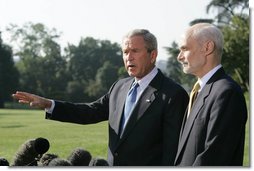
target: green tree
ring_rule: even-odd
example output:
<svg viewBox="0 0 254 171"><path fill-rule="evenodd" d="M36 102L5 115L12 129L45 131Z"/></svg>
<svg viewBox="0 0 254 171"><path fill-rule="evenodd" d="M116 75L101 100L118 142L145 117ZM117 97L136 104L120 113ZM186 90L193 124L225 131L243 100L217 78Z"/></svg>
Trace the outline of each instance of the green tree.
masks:
<svg viewBox="0 0 254 171"><path fill-rule="evenodd" d="M223 28L224 40L224 52L222 60L223 66L226 68L230 75L232 75L235 80L239 83L244 91L249 91L249 37L250 33L249 28L249 16L234 16L232 19L231 23Z"/></svg>
<svg viewBox="0 0 254 171"><path fill-rule="evenodd" d="M73 98L77 92L75 88L79 89L79 93L78 97L86 100L93 100L98 97L105 93L109 86L108 84L112 84L112 79L116 80L119 76L118 75L118 70L122 65L121 49L118 44L109 42L108 40L97 40L91 37L82 38L77 46L69 44L67 48L65 48L66 56L68 63L67 72L71 74L71 80L67 88L67 92L71 93L68 97ZM112 73L108 73L109 69ZM68 99L74 101L75 99Z"/></svg>
<svg viewBox="0 0 254 171"><path fill-rule="evenodd" d="M97 72L95 80L93 80L89 82L89 86L87 89L87 93L92 97L98 97L107 92L112 85L118 78L118 67L113 65L112 65L110 61L106 61L101 68L98 69Z"/></svg>
<svg viewBox="0 0 254 171"><path fill-rule="evenodd" d="M10 46L7 45L2 42L1 33L0 35L0 108L3 108L4 106L4 102L10 101L12 98L11 99L11 94L15 92L16 89L17 91L18 85L19 74L18 72L14 65L13 56L12 50Z"/></svg>
<svg viewBox="0 0 254 171"><path fill-rule="evenodd" d="M60 36L55 29L50 30L40 23L35 24L31 23L27 23L20 27L16 25L11 25L6 29L12 34L12 42L14 47L17 47L16 54L20 59L17 63L18 69L21 75L20 80L21 89L27 91L31 92L35 92L43 96L49 96L53 98L60 98L64 96L64 91L67 85L65 80L68 78L65 74L66 63L65 59L61 55L61 50L60 46L57 42L57 40Z"/></svg>
<svg viewBox="0 0 254 171"><path fill-rule="evenodd" d="M90 98L89 97L87 94L86 96L85 87L89 86L88 85L88 83L86 83L82 84L79 80L71 80L73 81L68 81L66 89L66 94L67 98L65 98L69 101L75 102L79 102L86 101L86 100Z"/></svg>
<svg viewBox="0 0 254 171"><path fill-rule="evenodd" d="M245 15L246 11L249 7L249 0L212 0L207 6L207 14L213 8L217 9L218 11L218 13L216 17L215 17L219 25L220 24L227 24L231 22L233 16L237 15L240 16Z"/></svg>

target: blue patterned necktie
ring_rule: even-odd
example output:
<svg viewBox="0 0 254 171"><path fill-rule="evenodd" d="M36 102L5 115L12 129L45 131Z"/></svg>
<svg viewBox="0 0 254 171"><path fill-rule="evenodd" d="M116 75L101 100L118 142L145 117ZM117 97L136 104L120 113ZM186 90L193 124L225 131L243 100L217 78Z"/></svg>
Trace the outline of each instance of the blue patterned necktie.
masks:
<svg viewBox="0 0 254 171"><path fill-rule="evenodd" d="M124 111L124 114L122 118L122 129L120 130L123 130L129 117L130 117L130 115L135 105L137 96L137 89L139 85L136 81L132 86L132 87L129 91L126 99Z"/></svg>

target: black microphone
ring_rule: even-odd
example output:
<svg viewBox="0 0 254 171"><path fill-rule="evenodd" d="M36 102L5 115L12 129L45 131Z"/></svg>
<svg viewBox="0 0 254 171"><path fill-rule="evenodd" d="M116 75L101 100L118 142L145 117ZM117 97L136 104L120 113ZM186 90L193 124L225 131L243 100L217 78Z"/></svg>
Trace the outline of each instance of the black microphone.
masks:
<svg viewBox="0 0 254 171"><path fill-rule="evenodd" d="M109 163L107 162L108 161L102 158L94 158L90 161L89 166L109 166Z"/></svg>
<svg viewBox="0 0 254 171"><path fill-rule="evenodd" d="M45 153L49 148L49 141L43 138L38 138L36 139L32 139L27 141L23 144L21 146L14 157L13 163L12 166L38 166L38 165L37 161L39 160L43 153Z"/></svg>
<svg viewBox="0 0 254 171"><path fill-rule="evenodd" d="M58 158L58 155L49 153L45 154L43 154L38 163L40 163L37 165L42 166L48 166L48 165L53 159Z"/></svg>
<svg viewBox="0 0 254 171"><path fill-rule="evenodd" d="M0 166L9 166L9 164L8 160L2 157L0 157Z"/></svg>
<svg viewBox="0 0 254 171"><path fill-rule="evenodd" d="M70 161L73 166L88 166L90 162L92 157L90 153L90 152L87 151L81 148L76 148L76 150L75 148L67 159L69 161Z"/></svg>
<svg viewBox="0 0 254 171"><path fill-rule="evenodd" d="M55 158L49 162L48 166L72 166L71 162L65 159L57 158Z"/></svg>
<svg viewBox="0 0 254 171"><path fill-rule="evenodd" d="M37 161L35 159L38 155L38 154L35 150L33 145L35 140L33 139L27 141L23 144L22 144L16 153L16 155L14 157L12 166L37 166Z"/></svg>
<svg viewBox="0 0 254 171"><path fill-rule="evenodd" d="M50 146L49 141L47 139L40 137L36 139L35 138L34 147L36 152L40 155L41 155L47 152Z"/></svg>

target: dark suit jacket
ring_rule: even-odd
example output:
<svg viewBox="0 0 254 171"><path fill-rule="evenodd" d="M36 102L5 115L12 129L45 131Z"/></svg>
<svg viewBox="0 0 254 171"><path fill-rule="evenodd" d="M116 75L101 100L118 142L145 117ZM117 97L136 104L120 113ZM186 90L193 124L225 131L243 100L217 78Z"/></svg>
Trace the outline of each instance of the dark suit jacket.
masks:
<svg viewBox="0 0 254 171"><path fill-rule="evenodd" d="M200 93L193 105L193 107L188 119L182 124L180 139L176 158L175 165L188 166L233 166L242 165L244 148L245 132L245 126L247 118L247 112L245 100L240 87L228 76L224 72L223 68L220 68L210 79Z"/></svg>
<svg viewBox="0 0 254 171"><path fill-rule="evenodd" d="M152 165L173 165L176 153L181 125L183 117L188 101L188 95L183 88L176 84L171 80L167 78L159 71L158 73L148 86L141 96L134 109L128 122L121 138L119 135L119 129L126 96L129 89L135 78L131 78L131 77L117 81L111 88L108 93L93 103L79 104L75 104L56 101L56 105L52 115L48 114L47 113L46 118L65 122L69 122L83 124L87 124L96 123L101 121L108 120L109 124L109 136L108 161L110 165L115 165L132 166L139 165L143 166Z"/></svg>

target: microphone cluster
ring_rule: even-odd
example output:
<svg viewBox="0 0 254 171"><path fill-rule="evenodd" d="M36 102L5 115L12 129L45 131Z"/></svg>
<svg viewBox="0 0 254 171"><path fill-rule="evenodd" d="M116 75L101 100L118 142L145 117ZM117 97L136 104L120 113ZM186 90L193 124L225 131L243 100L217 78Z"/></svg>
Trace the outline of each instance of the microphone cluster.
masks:
<svg viewBox="0 0 254 171"><path fill-rule="evenodd" d="M92 156L89 151L86 150L81 148L77 148L73 150L70 154L67 159L60 158L57 154L47 153L46 153L49 149L50 148L50 144L48 140L44 138L40 137L35 139L31 139L22 144L16 153L13 160L12 164L9 163L5 158L1 157L0 158L0 166L50 166L48 167L57 166L109 166L108 161L102 158L92 158Z"/></svg>

